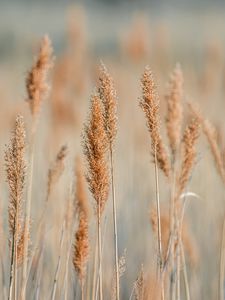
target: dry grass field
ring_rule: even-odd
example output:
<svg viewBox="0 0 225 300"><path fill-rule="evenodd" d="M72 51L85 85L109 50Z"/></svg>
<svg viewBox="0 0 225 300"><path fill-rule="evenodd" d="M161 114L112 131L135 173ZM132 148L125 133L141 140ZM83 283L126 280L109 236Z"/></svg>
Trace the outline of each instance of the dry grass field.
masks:
<svg viewBox="0 0 225 300"><path fill-rule="evenodd" d="M0 96L1 100L0 119L0 215L0 299L61 299L135 299L140 300L225 299L225 125L224 121L225 103L225 24L223 11L204 10L168 13L120 9L93 8L82 6L69 6L65 9L29 7L20 7L0 4Z"/></svg>

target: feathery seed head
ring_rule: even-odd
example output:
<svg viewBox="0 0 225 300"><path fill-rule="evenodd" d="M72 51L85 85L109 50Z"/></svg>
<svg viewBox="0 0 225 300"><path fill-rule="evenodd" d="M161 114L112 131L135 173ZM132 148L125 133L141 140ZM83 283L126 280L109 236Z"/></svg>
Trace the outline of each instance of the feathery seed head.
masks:
<svg viewBox="0 0 225 300"><path fill-rule="evenodd" d="M190 177L193 166L195 162L196 154L195 144L199 136L199 122L197 119L193 119L190 123L185 130L183 138L183 144L184 150L182 163L179 177L178 178L178 192L176 200L177 199L178 199L181 194L184 190L187 183Z"/></svg>
<svg viewBox="0 0 225 300"><path fill-rule="evenodd" d="M109 179L109 173L106 156L108 148L108 142L105 130L104 124L103 111L100 98L97 93L92 96L91 102L91 106L89 119L87 123L84 128L83 146L88 168L86 177L88 182L90 191L95 199L97 207L100 211L101 215L108 197L110 180Z"/></svg>
<svg viewBox="0 0 225 300"><path fill-rule="evenodd" d="M140 101L140 105L145 115L147 122L147 126L151 137L152 149L152 153L154 158L156 152L156 157L158 164L159 168L163 171L167 178L170 174L170 166L168 156L165 149L160 133L159 109L159 101L158 96L156 90L156 86L153 77L152 73L148 67L146 67L141 79L142 89L142 98Z"/></svg>
<svg viewBox="0 0 225 300"><path fill-rule="evenodd" d="M73 263L74 267L78 275L80 281L83 285L83 280L85 279L86 273L86 266L88 258L89 252L88 230L88 220L86 215L82 212L80 213L78 229L75 235L75 242L74 246Z"/></svg>
<svg viewBox="0 0 225 300"><path fill-rule="evenodd" d="M8 210L9 216L9 226L10 234L13 235L16 229L16 218L19 224L22 219L22 201L25 183L26 165L24 157L25 153L25 131L23 119L20 115L16 119L13 131L10 145L7 148L5 152L5 164L6 170L7 180L9 187L9 195L10 197Z"/></svg>
<svg viewBox="0 0 225 300"><path fill-rule="evenodd" d="M173 72L172 72L168 86L168 92L165 98L166 98L167 104L167 116L166 120L167 128L167 133L169 140L170 146L172 153L174 159L178 148L178 147L180 143L180 139L182 123L183 112L182 108L183 86L183 76L181 68L179 64L177 64Z"/></svg>
<svg viewBox="0 0 225 300"><path fill-rule="evenodd" d="M49 90L49 86L47 83L47 76L49 71L53 64L52 53L53 52L50 39L45 35L41 42L39 53L35 62L31 69L28 73L26 80L27 100L30 106L32 116L36 116L40 109L41 104L45 97L46 97Z"/></svg>
<svg viewBox="0 0 225 300"><path fill-rule="evenodd" d="M112 77L111 77L106 68L104 64L102 63L100 68L99 85L99 94L103 104L103 108L104 124L107 136L110 144L112 145L113 142L115 138L117 130L117 118L116 113L117 107L116 109L117 98Z"/></svg>

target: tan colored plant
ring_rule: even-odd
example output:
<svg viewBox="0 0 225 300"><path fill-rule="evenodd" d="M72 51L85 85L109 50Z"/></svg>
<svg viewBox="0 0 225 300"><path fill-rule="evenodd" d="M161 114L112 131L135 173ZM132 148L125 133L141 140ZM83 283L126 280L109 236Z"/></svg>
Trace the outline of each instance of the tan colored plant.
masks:
<svg viewBox="0 0 225 300"><path fill-rule="evenodd" d="M86 176L90 191L92 194L95 201L96 214L97 218L98 234L98 252L99 274L99 296L100 300L104 299L103 298L102 291L102 248L101 236L102 232L101 227L101 219L109 193L109 185L110 183L108 166L106 154L107 154L108 148L107 136L105 130L102 104L99 95L96 93L92 96L91 101L90 116L84 128L84 137L83 141L84 153L86 158L87 166L87 174Z"/></svg>
<svg viewBox="0 0 225 300"><path fill-rule="evenodd" d="M80 161L77 160L76 169L76 194L75 198L76 204L76 210L78 217L78 228L75 234L74 250L73 255L73 264L78 276L80 282L81 288L81 298L85 300L84 290L84 286L86 275L86 271L87 263L89 255L89 244L88 223L88 219L89 213L88 208L87 197L85 193L84 184L84 180Z"/></svg>
<svg viewBox="0 0 225 300"><path fill-rule="evenodd" d="M183 114L182 102L183 92L183 76L182 71L180 65L176 65L176 66L170 77L170 80L168 86L168 91L166 95L167 107L167 118L166 116L167 133L168 137L172 154L172 159L174 163L175 157L180 143L181 137L182 122Z"/></svg>
<svg viewBox="0 0 225 300"><path fill-rule="evenodd" d="M21 299L24 300L26 295L27 272L28 260L28 242L27 238L30 231L30 225L31 203L32 194L33 174L34 152L34 148L35 138L38 116L40 109L42 103L47 94L49 87L47 83L47 77L49 70L52 66L52 50L51 43L48 37L46 36L42 39L40 48L39 53L34 64L28 74L26 79L27 101L29 104L32 117L31 134L29 149L29 170L26 203L25 230L24 251L23 273L22 286Z"/></svg>
<svg viewBox="0 0 225 300"><path fill-rule="evenodd" d="M119 277L120 279L119 272L118 245L117 219L117 208L115 188L114 175L114 168L113 155L114 141L116 136L117 130L117 98L112 77L111 77L106 68L102 63L100 70L99 83L99 93L103 106L103 112L105 131L108 139L110 162L110 172L112 187L113 209L113 216L114 238L114 247L115 259L116 281L116 299L119 300L120 298Z"/></svg>
<svg viewBox="0 0 225 300"><path fill-rule="evenodd" d="M5 152L5 161L7 180L9 187L9 195L10 197L8 209L9 221L10 245L11 258L10 269L9 297L10 300L12 299L13 287L13 283L15 290L15 297L17 297L17 267L19 263L23 257L23 253L21 253L24 238L23 225L24 221L23 204L23 197L25 185L26 168L25 155L26 144L25 141L25 131L23 119L21 116L18 116L15 123L10 144L7 148Z"/></svg>
<svg viewBox="0 0 225 300"><path fill-rule="evenodd" d="M142 97L140 101L140 105L145 115L148 129L150 134L152 146L152 151L153 159L156 154L158 166L164 173L166 177L170 177L170 165L168 157L160 133L159 107L159 101L156 89L156 85L154 81L152 73L148 67L146 67L141 79L142 89Z"/></svg>

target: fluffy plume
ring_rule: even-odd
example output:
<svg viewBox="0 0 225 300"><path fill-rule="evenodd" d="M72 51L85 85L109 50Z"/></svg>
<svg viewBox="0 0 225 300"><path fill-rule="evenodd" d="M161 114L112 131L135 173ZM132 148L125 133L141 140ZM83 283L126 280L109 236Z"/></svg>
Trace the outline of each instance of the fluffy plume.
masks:
<svg viewBox="0 0 225 300"><path fill-rule="evenodd" d="M25 237L27 238L28 244L28 256L29 258L31 245L30 233L29 229L30 229L30 225L27 233L25 231L25 222L23 222L23 225L21 226L20 235L17 244L17 266L21 266L24 261L25 255L24 247L25 245Z"/></svg>
<svg viewBox="0 0 225 300"><path fill-rule="evenodd" d="M12 239L15 234L17 243L20 239L22 226L21 225L23 221L23 213L22 209L23 203L23 194L24 190L26 169L26 165L24 157L25 153L25 131L23 119L20 115L16 119L15 126L13 131L10 145L7 148L5 152L5 164L6 168L7 180L9 187L10 198L8 210L9 218L9 230Z"/></svg>
<svg viewBox="0 0 225 300"><path fill-rule="evenodd" d="M73 257L73 264L79 278L81 285L82 285L86 275L86 268L89 252L88 224L88 215L89 215L87 199L84 186L84 181L81 164L81 162L78 158L76 161L76 188L75 197L76 211L78 215L79 222L78 229L75 235L74 252Z"/></svg>
<svg viewBox="0 0 225 300"><path fill-rule="evenodd" d="M99 79L100 83L99 88L99 94L103 104L104 111L103 116L104 114L104 123L107 136L110 144L112 145L116 135L117 129L116 105L117 99L116 92L114 86L113 80L109 73L104 65L105 64L102 64L100 70L100 74Z"/></svg>
<svg viewBox="0 0 225 300"><path fill-rule="evenodd" d="M28 73L26 80L27 100L30 106L30 109L33 116L37 115L40 109L41 104L45 97L46 97L49 90L49 87L47 83L47 77L49 69L53 66L52 54L53 50L52 49L50 39L45 35L41 42L39 53L34 64L31 69Z"/></svg>
<svg viewBox="0 0 225 300"><path fill-rule="evenodd" d="M103 112L100 98L98 94L94 94L92 97L90 113L89 119L84 129L84 138L83 143L84 149L84 153L86 157L87 165L88 169L87 174L87 179L89 186L89 188L96 202L97 209L99 208L101 215L103 211L108 197L109 191L109 172L108 168L106 155L108 148L107 137L105 132L104 123Z"/></svg>
<svg viewBox="0 0 225 300"><path fill-rule="evenodd" d="M183 76L182 71L180 67L180 65L176 65L176 66L170 77L170 80L168 86L168 92L166 96L167 106L167 115L166 119L167 129L167 134L169 139L170 147L172 152L173 158L174 160L180 141L183 114L182 109L183 86Z"/></svg>
<svg viewBox="0 0 225 300"><path fill-rule="evenodd" d="M192 168L194 164L196 156L196 152L195 145L199 135L199 122L197 119L193 119L187 127L184 133L183 140L183 144L184 150L182 163L180 173L178 179L178 186L177 199L181 194L184 190L187 183L189 179L191 174Z"/></svg>
<svg viewBox="0 0 225 300"><path fill-rule="evenodd" d="M152 148L153 158L155 155L155 149L156 151L156 156L159 168L163 171L166 176L169 177L170 171L170 166L168 158L162 139L160 135L159 109L159 103L158 96L156 90L156 86L151 72L147 66L141 79L142 87L142 98L140 101L140 105L145 114L147 122L147 126L150 133L152 144Z"/></svg>
<svg viewBox="0 0 225 300"><path fill-rule="evenodd" d="M73 258L73 264L76 271L78 275L80 281L82 285L86 275L86 266L88 258L89 252L88 230L88 221L87 217L83 211L79 215L79 222L78 229L75 235L74 253Z"/></svg>

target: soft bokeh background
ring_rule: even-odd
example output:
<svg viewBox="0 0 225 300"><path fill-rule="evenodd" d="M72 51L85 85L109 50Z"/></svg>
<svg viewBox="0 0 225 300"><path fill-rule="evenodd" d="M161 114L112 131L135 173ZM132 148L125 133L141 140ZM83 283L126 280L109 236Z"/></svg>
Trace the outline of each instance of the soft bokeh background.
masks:
<svg viewBox="0 0 225 300"><path fill-rule="evenodd" d="M188 118L187 100L195 101L199 103L205 116L211 119L221 133L222 142L224 134L225 88L225 68L224 61L225 39L225 8L224 1L189 0L165 1L133 0L83 1L79 3L71 1L6 1L0 0L0 118L1 200L4 233L7 237L7 190L4 171L4 145L8 143L10 131L16 114L21 113L25 116L29 138L30 117L25 98L25 75L30 67L42 36L48 34L54 47L55 63L51 78L52 92L42 109L36 145L32 207L33 224L32 237L35 238L35 226L45 198L47 174L50 162L52 162L61 144L68 143L69 153L66 170L55 192L49 208L48 231L48 244L46 248L41 294L43 300L50 295L53 277L58 258L60 231L63 217L67 206L68 190L73 179L72 176L74 157L82 153L80 142L83 123L86 117L91 93L96 85L99 62L103 61L114 79L118 95L118 137L115 149L116 185L118 203L119 252L121 256L126 248L126 271L121 280L122 299L128 299L142 263L146 271L151 273L156 257L155 252L155 238L151 228L149 214L151 203L154 203L154 170L150 155L150 142L143 115L138 105L138 100L141 95L140 78L146 64L151 67L157 80L161 102L162 128L166 143L164 127L166 86L170 73L178 61L181 65L184 75L185 86L184 109ZM216 299L218 287L219 259L219 250L221 235L221 226L224 209L224 188L217 173L206 140L202 137L198 145L198 160L188 190L198 195L199 199L189 198L186 211L187 221L197 259L193 267L188 261L188 270L192 299ZM104 263L105 273L104 280L105 300L110 297L113 268L111 201L109 201L105 221ZM167 203L169 199L169 185L161 175L160 180L160 193L162 202ZM72 299L76 278L71 264L70 298ZM57 292L57 299L61 299L62 293L60 287ZM31 298L35 292L35 285L30 292ZM6 237L2 247L7 250ZM91 228L94 228L94 217L91 222ZM4 270L7 274L7 262ZM94 229L90 235L94 236ZM61 276L64 272L63 266Z"/></svg>

